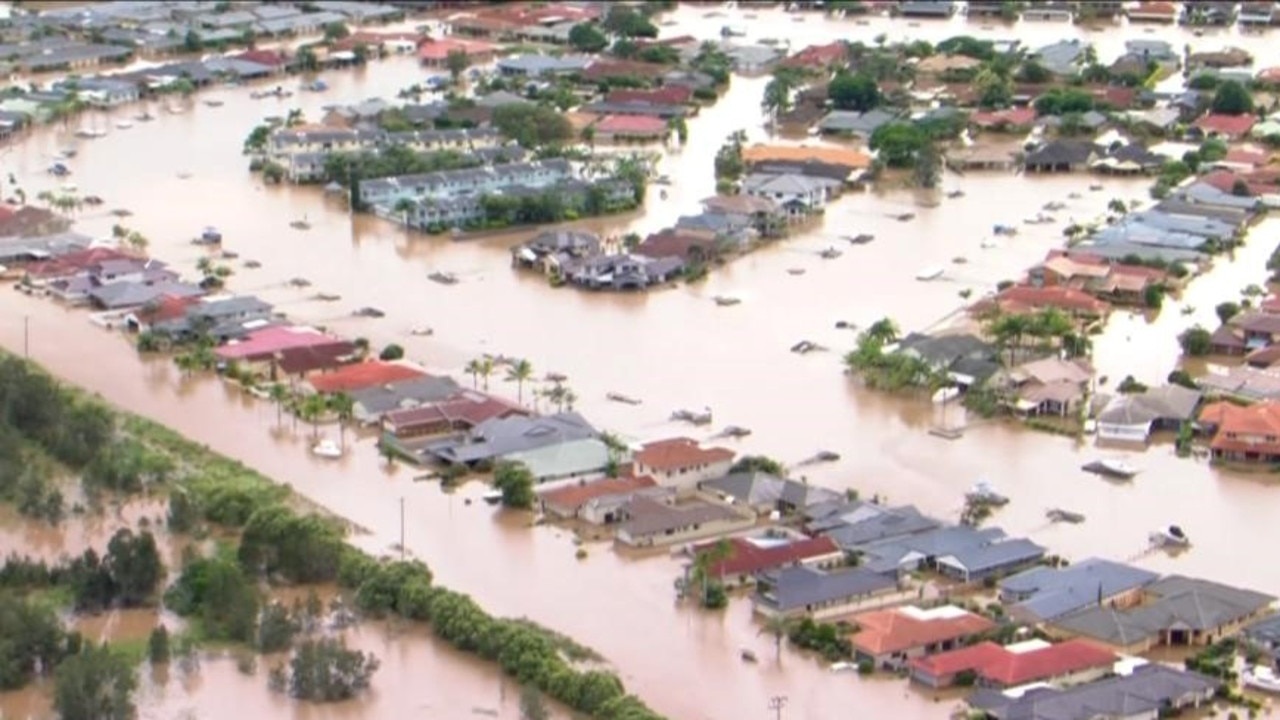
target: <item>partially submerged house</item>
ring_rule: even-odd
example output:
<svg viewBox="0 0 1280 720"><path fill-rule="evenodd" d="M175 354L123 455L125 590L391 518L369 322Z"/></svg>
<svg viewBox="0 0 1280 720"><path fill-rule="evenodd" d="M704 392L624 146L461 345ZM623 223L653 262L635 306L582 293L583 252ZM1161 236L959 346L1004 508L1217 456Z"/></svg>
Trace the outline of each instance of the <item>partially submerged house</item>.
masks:
<svg viewBox="0 0 1280 720"><path fill-rule="evenodd" d="M1150 663L1137 668L1129 674L1063 689L1047 687L1031 689L1024 693L1007 693L994 689L982 689L970 696L967 701L970 708L988 718L999 720L1096 720L1103 718L1155 718L1164 713L1172 713L1209 705L1223 681L1198 674L1176 669L1157 663Z"/></svg>
<svg viewBox="0 0 1280 720"><path fill-rule="evenodd" d="M1033 640L1006 646L987 641L913 660L910 664L911 680L933 688L943 688L969 681L980 687L1002 689L1035 685L1062 687L1095 681L1109 675L1118 659L1115 653L1085 640L1074 639L1055 644Z"/></svg>
<svg viewBox="0 0 1280 720"><path fill-rule="evenodd" d="M670 438L645 444L633 456L634 471L638 475L649 475L665 486L690 489L696 487L698 483L725 476L732 465L735 453L725 448L702 448L697 441L688 438Z"/></svg>
<svg viewBox="0 0 1280 720"><path fill-rule="evenodd" d="M755 514L726 505L701 499L678 500L673 496L659 499L645 495L635 495L617 510L621 520L615 531L615 539L621 544L633 547L651 547L666 546L724 535L752 527L755 522Z"/></svg>
<svg viewBox="0 0 1280 720"><path fill-rule="evenodd" d="M488 420L475 427L462 437L444 440L429 444L422 451L425 456L448 465L458 464L471 466L483 462L493 462L511 454L572 441L598 437L599 432L576 412L562 412L540 417L513 416Z"/></svg>
<svg viewBox="0 0 1280 720"><path fill-rule="evenodd" d="M992 381L1009 400L1010 406L1018 413L1028 415L1048 415L1066 417L1075 412L1085 397L1094 372L1083 360L1066 360L1050 357L1021 364L996 376Z"/></svg>
<svg viewBox="0 0 1280 720"><path fill-rule="evenodd" d="M627 475L619 477L606 477L562 485L539 493L540 504L543 512L554 519L565 520L578 519L592 524L603 525L614 524L622 519L620 510L634 496L653 490L663 491L651 477Z"/></svg>
<svg viewBox="0 0 1280 720"><path fill-rule="evenodd" d="M1143 588L1159 579L1159 574L1137 567L1105 559L1091 558L1063 567L1038 566L999 581L999 596L1001 601L1010 605L1009 615L1020 622L1036 625L1088 608L1098 606L1121 608L1135 604L1141 600Z"/></svg>
<svg viewBox="0 0 1280 720"><path fill-rule="evenodd" d="M952 650L963 645L974 638L995 628L995 622L951 604L927 609L910 606L861 613L852 619L858 630L849 637L857 660L871 662L876 669L901 670L912 660L936 653Z"/></svg>
<svg viewBox="0 0 1280 720"><path fill-rule="evenodd" d="M757 580L757 588L752 600L754 611L767 617L810 617L816 620L834 617L893 604L916 596L914 590L901 588L897 579L860 568L849 568L827 571L801 565L788 567L761 574Z"/></svg>
<svg viewBox="0 0 1280 720"><path fill-rule="evenodd" d="M833 569L846 563L846 555L827 537L812 538L770 529L761 535L729 538L724 540L697 545L690 550L694 556L713 551L721 543L727 543L728 555L711 563L707 570L710 575L731 586L743 586L752 584L760 574L786 567L800 565L821 569Z"/></svg>
<svg viewBox="0 0 1280 720"><path fill-rule="evenodd" d="M1214 432L1209 446L1214 460L1252 464L1280 464L1280 400L1264 400L1244 407L1228 401L1218 401L1206 405L1200 412L1200 425Z"/></svg>
<svg viewBox="0 0 1280 720"><path fill-rule="evenodd" d="M1199 391L1172 384L1137 393L1121 394L1111 399L1096 418L1099 439L1136 442L1146 442L1153 431L1177 431L1185 423L1192 422L1196 417L1204 394Z"/></svg>
<svg viewBox="0 0 1280 720"><path fill-rule="evenodd" d="M698 487L701 491L719 496L726 501L752 508L759 514L766 515L774 513L785 515L803 511L818 504L843 499L844 495L834 490L758 471L748 471L730 474L698 483Z"/></svg>

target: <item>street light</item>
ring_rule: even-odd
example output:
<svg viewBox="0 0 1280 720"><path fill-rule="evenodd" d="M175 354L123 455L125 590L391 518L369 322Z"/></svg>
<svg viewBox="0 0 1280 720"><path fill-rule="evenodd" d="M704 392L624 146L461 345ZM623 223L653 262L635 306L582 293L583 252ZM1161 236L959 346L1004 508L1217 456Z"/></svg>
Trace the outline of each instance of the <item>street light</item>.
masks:
<svg viewBox="0 0 1280 720"><path fill-rule="evenodd" d="M782 712L788 701L787 696L780 695L769 698L769 709L775 712L775 720L781 720L782 716Z"/></svg>

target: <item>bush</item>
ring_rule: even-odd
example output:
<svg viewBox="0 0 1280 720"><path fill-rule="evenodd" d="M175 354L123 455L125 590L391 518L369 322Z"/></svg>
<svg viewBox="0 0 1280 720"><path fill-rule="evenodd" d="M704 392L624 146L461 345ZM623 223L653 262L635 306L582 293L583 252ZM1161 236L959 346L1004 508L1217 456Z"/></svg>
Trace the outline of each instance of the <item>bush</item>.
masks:
<svg viewBox="0 0 1280 720"><path fill-rule="evenodd" d="M386 346L379 355L379 359L383 361L392 361L404 359L405 354L404 347L393 343Z"/></svg>
<svg viewBox="0 0 1280 720"><path fill-rule="evenodd" d="M1197 325L1187 330L1178 338L1184 354L1195 357L1210 355L1212 348L1212 334L1206 329Z"/></svg>
<svg viewBox="0 0 1280 720"><path fill-rule="evenodd" d="M198 618L205 636L211 639L250 643L254 640L259 606L258 591L237 563L219 558L198 558L187 565L175 584L165 594L165 605L179 615Z"/></svg>
<svg viewBox="0 0 1280 720"><path fill-rule="evenodd" d="M294 698L316 702L335 702L345 700L368 688L373 675L380 666L376 656L347 648L343 641L331 638L304 641L298 648L290 662L289 694Z"/></svg>

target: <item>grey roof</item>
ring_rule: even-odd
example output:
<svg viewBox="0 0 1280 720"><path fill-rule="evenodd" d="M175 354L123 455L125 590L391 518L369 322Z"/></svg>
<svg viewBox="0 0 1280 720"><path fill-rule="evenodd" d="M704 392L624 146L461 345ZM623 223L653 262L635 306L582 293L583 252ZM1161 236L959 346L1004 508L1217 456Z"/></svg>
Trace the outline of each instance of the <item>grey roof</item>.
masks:
<svg viewBox="0 0 1280 720"><path fill-rule="evenodd" d="M939 566L946 566L963 572L970 577L976 577L1014 565L1019 565L1034 562L1045 556L1046 548L1024 538L1014 538L965 548L938 558L937 562Z"/></svg>
<svg viewBox="0 0 1280 720"><path fill-rule="evenodd" d="M378 416L397 409L444 400L456 394L461 388L452 378L445 376L426 376L353 391L349 394L355 403L369 416Z"/></svg>
<svg viewBox="0 0 1280 720"><path fill-rule="evenodd" d="M1258 206L1259 202L1256 197L1238 196L1223 191L1203 181L1197 181L1179 190L1176 195L1190 201L1213 205L1253 210Z"/></svg>
<svg viewBox="0 0 1280 720"><path fill-rule="evenodd" d="M1171 58L1179 57L1171 44L1167 41L1154 39L1131 39L1124 42L1126 52L1138 55L1144 55L1150 59Z"/></svg>
<svg viewBox="0 0 1280 720"><path fill-rule="evenodd" d="M499 59L496 66L501 70L513 71L533 76L549 73L574 72L586 69L593 61L590 57L573 55L557 57L539 54L525 54Z"/></svg>
<svg viewBox="0 0 1280 720"><path fill-rule="evenodd" d="M950 0L905 0L899 3L898 9L900 14L907 17L936 17L941 18L950 17L955 11L955 3Z"/></svg>
<svg viewBox="0 0 1280 720"><path fill-rule="evenodd" d="M127 282L121 282L99 286L88 292L90 298L106 309L118 309L141 306L166 295L177 297L195 297L205 293L199 286L178 282L165 282L152 284Z"/></svg>
<svg viewBox="0 0 1280 720"><path fill-rule="evenodd" d="M1110 402L1097 418L1100 423L1115 424L1135 424L1148 423L1160 420L1191 420L1203 396L1201 392L1178 385L1170 384L1141 393L1119 395Z"/></svg>
<svg viewBox="0 0 1280 720"><path fill-rule="evenodd" d="M938 521L923 515L915 506L887 507L871 503L859 502L846 507L833 516L821 519L810 525L811 529L831 537L837 544L846 549L858 548L874 542L901 537L934 529L941 525Z"/></svg>
<svg viewBox="0 0 1280 720"><path fill-rule="evenodd" d="M788 567L762 574L762 584L756 597L758 601L784 612L806 606L873 594L894 588L897 582L889 577L860 568L847 569L830 572L801 565Z"/></svg>
<svg viewBox="0 0 1280 720"><path fill-rule="evenodd" d="M1055 74L1063 75L1073 73L1078 62L1084 54L1086 46L1077 39L1060 41L1040 48L1032 52L1032 56L1044 67Z"/></svg>
<svg viewBox="0 0 1280 720"><path fill-rule="evenodd" d="M1189 202L1181 198L1174 196L1161 201L1153 207L1154 210L1181 215L1197 215L1218 220L1239 227L1247 223L1252 215L1247 208L1220 207Z"/></svg>
<svg viewBox="0 0 1280 720"><path fill-rule="evenodd" d="M785 504L798 508L806 508L825 501L844 498L843 494L833 490L779 477L763 472L743 472L731 474L701 483L701 488L722 493L748 505L756 506Z"/></svg>
<svg viewBox="0 0 1280 720"><path fill-rule="evenodd" d="M389 18L403 14L404 10L389 4L383 4L372 2L357 2L346 0L315 0L311 3L322 10L338 13L357 21Z"/></svg>
<svg viewBox="0 0 1280 720"><path fill-rule="evenodd" d="M530 104L532 101L522 96L503 90L498 91L476 97L475 102L477 106L492 108L512 104Z"/></svg>
<svg viewBox="0 0 1280 720"><path fill-rule="evenodd" d="M725 53L738 68L750 68L762 66L777 60L781 55L781 51L775 47L763 45L742 45L738 46L728 46L723 49Z"/></svg>
<svg viewBox="0 0 1280 720"><path fill-rule="evenodd" d="M620 510L628 518L619 528L633 537L659 535L671 530L694 526L710 522L744 519L727 507L699 501L676 505L671 505L653 500L645 495L634 495Z"/></svg>
<svg viewBox="0 0 1280 720"><path fill-rule="evenodd" d="M1121 238L1103 240L1092 238L1077 246L1077 250L1110 259L1118 260L1131 256L1136 256L1146 260L1161 260L1167 262L1198 262L1208 256L1199 251L1142 244Z"/></svg>
<svg viewBox="0 0 1280 720"><path fill-rule="evenodd" d="M216 320L241 315L249 315L257 313L269 313L272 309L271 305L254 296L235 296L205 302L195 305L188 309L188 316L209 318Z"/></svg>
<svg viewBox="0 0 1280 720"><path fill-rule="evenodd" d="M131 54L132 49L116 45L102 45L86 44L69 46L57 49L49 49L37 55L28 55L19 59L19 65L26 69L37 70L48 68L54 68L76 62L91 60L105 60L123 58Z"/></svg>
<svg viewBox="0 0 1280 720"><path fill-rule="evenodd" d="M1016 698L994 689L985 689L975 692L968 700L970 706L983 711L997 720L1095 720L1102 718L1154 717L1169 705L1186 703L1192 697L1207 699L1220 684L1217 680L1198 674L1175 669L1155 662L1135 668L1131 674L1062 689L1044 688L1032 690Z"/></svg>
<svg viewBox="0 0 1280 720"><path fill-rule="evenodd" d="M1183 576L1170 576L1146 586L1146 592L1154 596L1155 600L1129 609L1095 608L1057 619L1054 624L1073 633L1119 646L1126 646L1149 640L1175 625L1201 631L1210 631L1247 618L1270 605L1275 598L1261 593Z"/></svg>
<svg viewBox="0 0 1280 720"><path fill-rule="evenodd" d="M1099 154L1099 148L1091 143L1074 140L1053 140L1028 153L1024 161L1026 165L1078 165L1089 161L1091 157Z"/></svg>
<svg viewBox="0 0 1280 720"><path fill-rule="evenodd" d="M39 260L58 256L88 248L92 242L90 237L74 233L68 233L57 235L34 237L0 237L0 262L12 262L18 260Z"/></svg>
<svg viewBox="0 0 1280 720"><path fill-rule="evenodd" d="M470 463L554 444L598 436L598 432L577 412L565 412L541 417L516 416L486 420L473 429L468 439L442 442L428 447L426 451L438 458L449 462Z"/></svg>
<svg viewBox="0 0 1280 720"><path fill-rule="evenodd" d="M1280 644L1280 612L1264 618L1247 626L1243 631L1244 636L1252 642L1268 645L1275 645Z"/></svg>
<svg viewBox="0 0 1280 720"><path fill-rule="evenodd" d="M1037 620L1051 620L1088 607L1097 603L1099 597L1107 598L1148 584L1159 578L1158 574L1144 569L1104 559L1090 558L1064 568L1036 567L1010 577L1000 582L1001 595L1005 598L1025 598L1014 606Z"/></svg>
<svg viewBox="0 0 1280 720"><path fill-rule="evenodd" d="M993 345L970 333L959 333L936 335L929 335L913 332L898 342L898 351L915 355L936 367L948 367L961 358L987 359L993 357L996 351Z"/></svg>
<svg viewBox="0 0 1280 720"><path fill-rule="evenodd" d="M601 247L601 238L594 233L562 229L542 231L524 245L538 252L546 253L568 251L587 253L593 253Z"/></svg>
<svg viewBox="0 0 1280 720"><path fill-rule="evenodd" d="M586 438L512 453L502 459L522 463L530 470L536 479L569 477L593 473L602 473L608 466L613 456L609 446L597 438Z"/></svg>
<svg viewBox="0 0 1280 720"><path fill-rule="evenodd" d="M612 102L603 101L586 104L582 107L582 111L602 115L632 115L649 116L667 119L686 116L689 111L685 106L673 105L657 105L644 102Z"/></svg>
<svg viewBox="0 0 1280 720"><path fill-rule="evenodd" d="M834 110L824 117L819 124L821 130L829 132L844 132L862 136L869 136L879 127L895 120L897 116L893 113L882 109L877 108L864 112Z"/></svg>
<svg viewBox="0 0 1280 720"><path fill-rule="evenodd" d="M743 178L742 185L744 191L751 193L759 192L804 195L823 189L839 186L840 182L824 178L794 174L777 175L762 173L752 173Z"/></svg>

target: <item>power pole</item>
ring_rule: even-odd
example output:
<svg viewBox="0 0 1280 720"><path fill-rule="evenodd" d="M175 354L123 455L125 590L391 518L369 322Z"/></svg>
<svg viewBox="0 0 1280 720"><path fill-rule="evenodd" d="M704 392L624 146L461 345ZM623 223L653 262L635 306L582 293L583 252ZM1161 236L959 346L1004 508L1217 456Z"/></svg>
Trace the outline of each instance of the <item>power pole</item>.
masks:
<svg viewBox="0 0 1280 720"><path fill-rule="evenodd" d="M23 344L24 358L29 358L29 316L24 316L23 321Z"/></svg>
<svg viewBox="0 0 1280 720"><path fill-rule="evenodd" d="M780 695L769 698L769 709L773 711L775 715L775 720L781 720L783 711L788 701L787 696Z"/></svg>
<svg viewBox="0 0 1280 720"><path fill-rule="evenodd" d="M404 497L402 496L399 501L400 507L400 560L403 562L405 558L405 507Z"/></svg>

